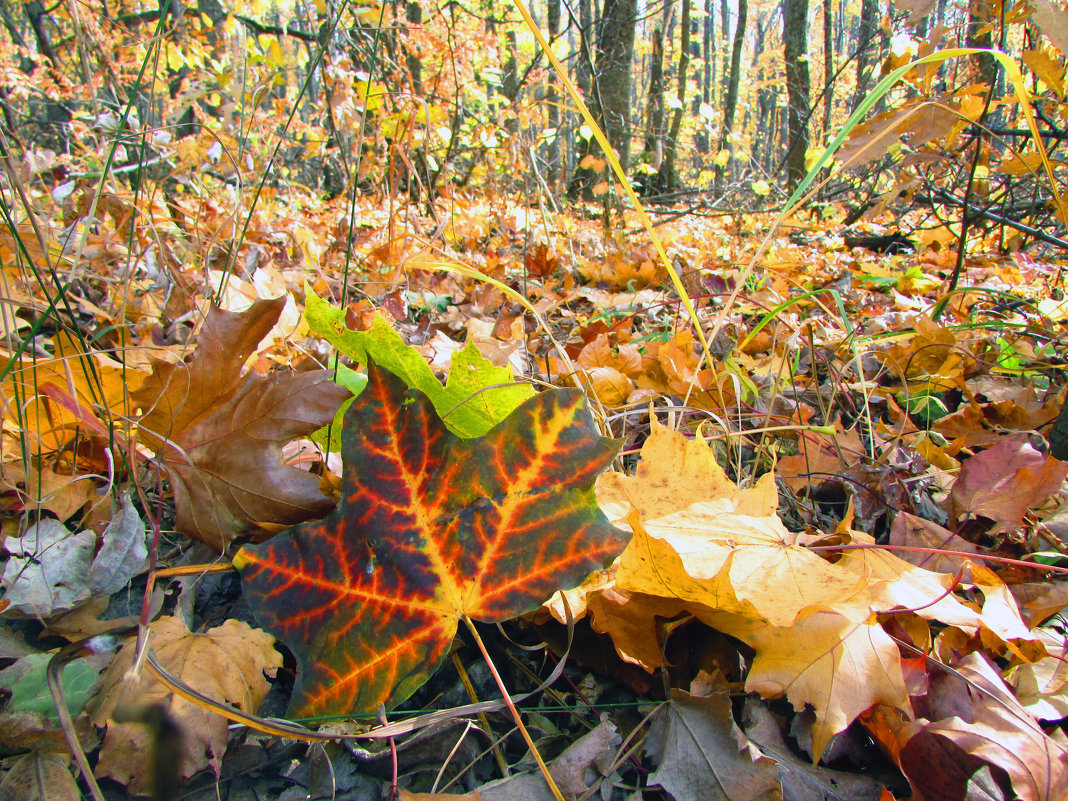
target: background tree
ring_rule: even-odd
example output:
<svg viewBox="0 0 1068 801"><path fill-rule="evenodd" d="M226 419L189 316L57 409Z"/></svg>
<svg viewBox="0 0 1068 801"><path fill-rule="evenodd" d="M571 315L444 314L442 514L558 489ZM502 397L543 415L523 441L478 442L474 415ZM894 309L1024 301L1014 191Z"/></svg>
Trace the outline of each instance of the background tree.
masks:
<svg viewBox="0 0 1068 801"><path fill-rule="evenodd" d="M562 139L560 97L557 90L557 76L550 71L546 92L546 100L548 104L548 119L552 137L549 142L547 159L548 181L554 191L558 191L564 174L562 161L560 144ZM561 0L547 0L547 21L550 42L555 43L560 32L561 14Z"/></svg>
<svg viewBox="0 0 1068 801"><path fill-rule="evenodd" d="M189 8L157 2L122 14L90 2L54 6L0 4L0 34L12 68L0 81L2 116L10 141L52 147L76 162L90 152L97 161L72 172L94 172L106 158L95 151L109 119L133 97L133 112L117 160L124 185L161 187L169 208L216 180L235 187L257 166L336 198L354 191L418 197L430 206L440 191L515 191L535 167L551 188L587 192L606 180L601 152L578 134L582 123L570 112L541 54L510 4L492 0L438 7L412 0L365 9L324 3L231 12L216 0L201 0ZM572 7L555 0L532 0L533 7L634 180L657 192L692 191L694 203L754 204L751 188L758 179L785 188L799 182L815 124L825 139L869 92L876 68L904 63L909 53L888 51L889 32L924 52L956 44L996 45L1042 74L1042 81L1061 97L1063 58L1034 19L1002 14L998 3L974 0L965 5L939 0L906 16L880 0L823 1L820 24L809 30L809 3L672 2L639 10L635 0L578 0ZM894 125L888 144L913 123L896 115L915 100L936 98L958 112L952 137L969 146L982 109L972 108L992 88L995 100L985 124L1009 131L1023 129L990 58L983 56L970 74L955 67L928 70L883 101ZM947 191L958 209L975 206L964 181L952 186L901 155L883 151L856 176L837 174L825 197L858 190L879 211L890 207L904 181L918 182L932 200ZM1022 141L1013 133L982 145L977 170L993 172ZM215 142L222 142L240 168L177 169ZM1035 103L1055 142L1063 125L1051 108ZM810 69L820 70L822 98L812 96ZM163 140L190 133L180 155Z"/></svg>
<svg viewBox="0 0 1068 801"><path fill-rule="evenodd" d="M592 83L592 111L624 168L629 164L631 130L630 93L637 5L636 0L604 0L598 26L595 71ZM569 186L569 193L573 195L581 190L588 195L592 190L594 181L599 180L595 172L580 166L575 172ZM583 157L592 153L592 136L579 151Z"/></svg>
<svg viewBox="0 0 1068 801"><path fill-rule="evenodd" d="M673 190L679 186L679 178L676 172L676 164L685 105L687 84L689 79L689 72L691 21L691 0L683 0L682 5L679 57L677 72L677 96L664 148L664 156L658 168L656 186L658 191L663 192Z"/></svg>
<svg viewBox="0 0 1068 801"><path fill-rule="evenodd" d="M725 95L722 129L717 150L721 152L728 148L733 127L738 100L742 53L745 41L748 12L748 0L737 0L737 15ZM714 191L721 192L725 166L717 159L715 168Z"/></svg>
<svg viewBox="0 0 1068 801"><path fill-rule="evenodd" d="M968 22L966 40L968 46L988 50L994 46L992 26L999 20L994 19L994 7L990 0L969 0L968 7ZM974 56L982 80L993 89L997 88L998 70L993 55L986 53L981 53Z"/></svg>
<svg viewBox="0 0 1068 801"><path fill-rule="evenodd" d="M871 71L871 52L876 43L877 27L878 0L862 0L856 38L856 69L855 88L850 109L854 112L866 95L870 83Z"/></svg>
<svg viewBox="0 0 1068 801"><path fill-rule="evenodd" d="M704 0L703 9L703 20L701 46L701 56L702 64L700 93L695 96L692 112L696 116L700 114L702 104L707 108L711 108L712 88L716 78L715 70L717 57L715 29L715 18L712 0ZM698 129L695 139L696 151L697 155L708 155L710 147L710 139L707 125L701 125Z"/></svg>
<svg viewBox="0 0 1068 801"><path fill-rule="evenodd" d="M809 142L809 115L810 79L808 65L808 0L783 0L783 37L788 103L788 122L787 185L791 191L801 182L806 172L806 158Z"/></svg>
<svg viewBox="0 0 1068 801"><path fill-rule="evenodd" d="M645 121L644 145L642 157L643 164L655 175L663 159L663 151L665 128L664 40L663 27L659 25L653 29L649 72ZM668 13L672 6L670 2L665 5L664 11L666 24ZM646 181L646 190L654 188Z"/></svg>
<svg viewBox="0 0 1068 801"><path fill-rule="evenodd" d="M835 72L833 38L833 0L823 0L822 6L823 36L823 75L824 79L823 94L823 117L821 127L821 132L825 140L830 130L834 96L833 85Z"/></svg>

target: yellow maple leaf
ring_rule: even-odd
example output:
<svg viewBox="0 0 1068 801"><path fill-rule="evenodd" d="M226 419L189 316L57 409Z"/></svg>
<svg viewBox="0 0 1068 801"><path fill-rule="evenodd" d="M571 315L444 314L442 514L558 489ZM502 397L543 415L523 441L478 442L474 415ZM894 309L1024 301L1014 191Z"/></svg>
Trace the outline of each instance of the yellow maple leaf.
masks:
<svg viewBox="0 0 1068 801"><path fill-rule="evenodd" d="M683 511L643 524L638 516L631 516L634 537L620 558L615 586L624 590L677 598L711 608L725 610L786 627L819 610L835 608L855 620L869 617L868 598L863 592L863 578L840 570L812 552L786 541L792 538L775 515L754 518L732 512L728 498L694 505Z"/></svg>
<svg viewBox="0 0 1068 801"><path fill-rule="evenodd" d="M10 369L0 385L0 402L4 403L4 430L18 429L41 453L55 452L65 447L73 431L84 424L73 412L46 397L42 391L47 385L53 385L78 403L86 413L95 414L102 420L129 417L128 391L137 389L145 375L101 353L86 354L66 333L55 337L55 357L35 357L23 355L17 360L8 362Z"/></svg>
<svg viewBox="0 0 1068 801"><path fill-rule="evenodd" d="M565 595L574 615L588 614L594 630L610 635L621 657L652 670L660 666L662 629L657 621L688 613L718 630L749 644L757 652L745 688L768 696L785 695L798 710L809 704L815 711L814 752L818 757L832 737L874 704L885 704L910 711L897 642L881 627L882 614L892 614L916 642L931 642L928 620L938 620L967 638L979 633L1022 658L1042 654L1003 586L979 569L976 577L987 600L982 610L955 597L956 577L919 568L876 547L872 539L843 525L835 536L866 547L847 550L834 562L805 547L803 538L787 530L776 514L778 500L773 474L766 474L754 486L740 490L720 468L708 443L699 437L692 440L653 421L635 476L607 473L597 480L597 500L610 519L633 531L632 539L615 565ZM559 620L566 619L560 594L547 607Z"/></svg>
<svg viewBox="0 0 1068 801"><path fill-rule="evenodd" d="M857 716L878 702L900 709L911 710L902 670L898 644L874 621L858 622L829 610L809 616L791 627L779 627L723 612L697 613L700 619L717 630L741 640L755 649L756 655L745 683L745 689L769 697L785 695L799 712L810 704L815 711L816 721L813 727L813 752L817 759L834 735L848 727Z"/></svg>

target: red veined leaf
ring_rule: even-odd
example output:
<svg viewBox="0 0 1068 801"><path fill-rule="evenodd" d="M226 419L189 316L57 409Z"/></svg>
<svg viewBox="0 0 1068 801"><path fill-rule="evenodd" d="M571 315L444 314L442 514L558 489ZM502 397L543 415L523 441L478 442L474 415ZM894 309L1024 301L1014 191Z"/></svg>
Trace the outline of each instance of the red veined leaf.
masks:
<svg viewBox="0 0 1068 801"><path fill-rule="evenodd" d="M610 524L595 502L593 482L613 459L619 443L599 436L581 391L553 389L528 400L482 438L462 439L447 430L423 392L408 389L400 379L371 363L367 387L346 413L342 436L343 488L340 505L324 520L297 525L262 544L243 547L234 559L257 620L295 652L299 669L290 711L302 715L368 712L403 701L425 681L443 658L462 617L494 623L534 610L557 589L576 587L592 570L601 568L624 548L625 534Z"/></svg>

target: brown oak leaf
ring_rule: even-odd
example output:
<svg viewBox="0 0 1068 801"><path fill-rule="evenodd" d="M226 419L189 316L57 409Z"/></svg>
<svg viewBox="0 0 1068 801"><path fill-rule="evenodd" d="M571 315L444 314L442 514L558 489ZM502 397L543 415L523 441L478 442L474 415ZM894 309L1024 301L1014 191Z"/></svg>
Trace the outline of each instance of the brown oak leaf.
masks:
<svg viewBox="0 0 1068 801"><path fill-rule="evenodd" d="M330 371L241 375L242 367L279 318L285 298L257 301L245 312L235 313L213 308L206 316L194 354L183 363L154 362L152 374L131 397L144 412L138 423L140 440L155 450L174 487L178 530L223 551L233 536L248 530L253 522L292 524L325 516L335 504L320 491L318 477L281 461L281 445L330 423L348 391L332 382Z"/></svg>

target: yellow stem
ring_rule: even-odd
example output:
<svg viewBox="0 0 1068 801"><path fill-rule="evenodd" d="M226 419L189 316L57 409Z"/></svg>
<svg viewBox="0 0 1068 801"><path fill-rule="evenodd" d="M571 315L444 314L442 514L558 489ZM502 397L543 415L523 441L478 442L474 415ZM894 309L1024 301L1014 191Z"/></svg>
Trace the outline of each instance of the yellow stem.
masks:
<svg viewBox="0 0 1068 801"><path fill-rule="evenodd" d="M511 700L509 693L472 621L465 614L463 620L471 633L487 665L520 732L531 751L550 790L557 801L565 801L546 764L538 751L515 706Z"/></svg>

